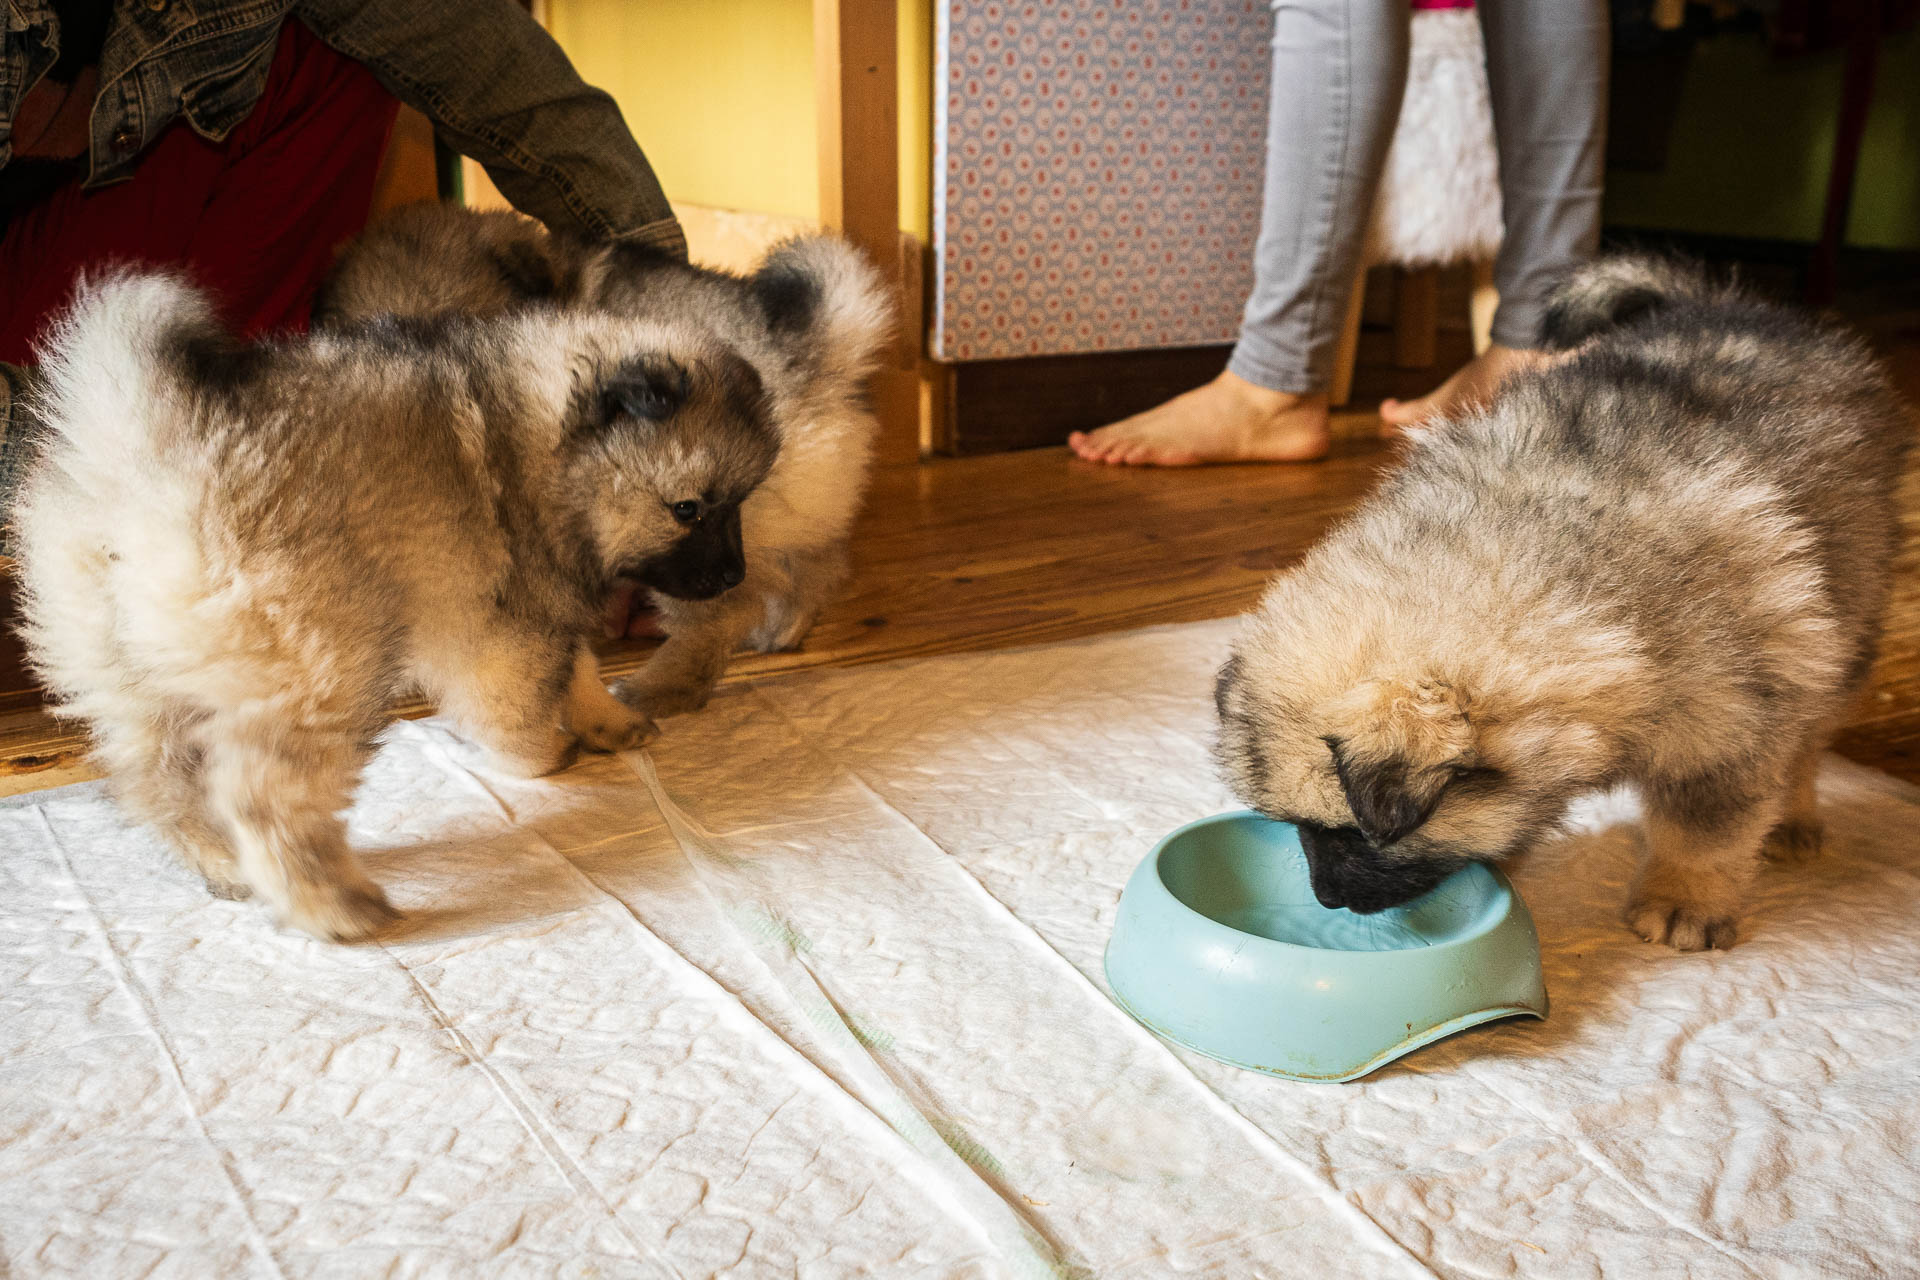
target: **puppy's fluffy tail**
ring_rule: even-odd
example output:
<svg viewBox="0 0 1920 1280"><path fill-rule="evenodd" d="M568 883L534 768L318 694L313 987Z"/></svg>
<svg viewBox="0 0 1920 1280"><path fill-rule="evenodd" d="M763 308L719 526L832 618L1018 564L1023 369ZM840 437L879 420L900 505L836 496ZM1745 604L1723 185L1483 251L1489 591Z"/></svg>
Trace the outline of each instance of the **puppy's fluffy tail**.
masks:
<svg viewBox="0 0 1920 1280"><path fill-rule="evenodd" d="M874 370L894 328L894 309L877 272L857 249L843 239L826 234L791 239L770 251L749 280L753 292L775 333L795 340L793 348L802 351L817 376L853 384Z"/></svg>
<svg viewBox="0 0 1920 1280"><path fill-rule="evenodd" d="M200 335L224 336L204 296L176 276L121 270L83 279L71 306L55 324L38 351L41 375L29 412L35 427L33 448L12 513L22 609L21 629L34 669L65 713L85 716L107 707L127 677L122 620L138 595L177 597L180 582L193 579L198 561L188 529L197 490L196 467L177 465L166 456L170 425L190 417L191 390L184 381L180 358ZM153 641L153 627L141 625L131 633Z"/></svg>
<svg viewBox="0 0 1920 1280"><path fill-rule="evenodd" d="M1678 259L1649 254L1620 254L1599 258L1575 270L1553 294L1541 326L1538 343L1546 350L1568 350L1599 334L1633 322L1646 315L1679 302L1708 302L1722 293L1698 265Z"/></svg>
<svg viewBox="0 0 1920 1280"><path fill-rule="evenodd" d="M67 450L102 462L142 454L151 443L149 432L157 407L177 401L184 389L177 379L177 357L193 349L196 339L231 344L205 296L182 278L164 273L124 268L80 280L73 304L54 324L38 350L41 378L34 415L55 458Z"/></svg>

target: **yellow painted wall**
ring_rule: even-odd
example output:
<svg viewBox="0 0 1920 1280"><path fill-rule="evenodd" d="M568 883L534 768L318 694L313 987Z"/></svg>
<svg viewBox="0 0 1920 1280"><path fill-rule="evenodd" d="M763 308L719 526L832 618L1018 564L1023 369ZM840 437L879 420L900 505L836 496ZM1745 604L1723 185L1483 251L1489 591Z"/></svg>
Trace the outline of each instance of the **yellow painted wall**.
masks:
<svg viewBox="0 0 1920 1280"><path fill-rule="evenodd" d="M818 218L811 0L549 0L549 25L587 80L612 92L675 202ZM1706 41L1697 50L1665 174L1610 173L1606 213L1611 224L1779 238L1810 238L1816 233L1838 89L1838 54L1776 63L1752 37ZM1849 239L1860 246L1911 247L1920 242L1920 190L1913 159L1920 130L1920 33L1888 40L1879 74L1876 107L1865 144ZM930 239L932 0L899 0L901 225L924 240Z"/></svg>
<svg viewBox="0 0 1920 1280"><path fill-rule="evenodd" d="M932 88L934 27L933 0L897 0L899 64L901 210L902 226L925 243L931 240L931 179L933 124Z"/></svg>
<svg viewBox="0 0 1920 1280"><path fill-rule="evenodd" d="M613 94L673 201L813 218L819 217L811 0L550 0L549 27L585 79ZM932 0L899 0L901 224L925 240L930 226L930 193Z"/></svg>

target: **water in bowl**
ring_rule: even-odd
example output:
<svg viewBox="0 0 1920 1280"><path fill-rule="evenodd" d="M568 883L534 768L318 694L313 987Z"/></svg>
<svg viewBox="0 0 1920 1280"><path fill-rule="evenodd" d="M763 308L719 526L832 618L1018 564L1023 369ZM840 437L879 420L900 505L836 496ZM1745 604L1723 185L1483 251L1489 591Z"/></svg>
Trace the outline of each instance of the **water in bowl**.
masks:
<svg viewBox="0 0 1920 1280"><path fill-rule="evenodd" d="M1492 897L1492 881L1484 869L1471 866L1421 897L1395 908L1367 915L1322 907L1312 893L1309 871L1294 827L1250 815L1244 819L1195 827L1169 843L1160 855L1160 874L1169 891L1185 905L1235 930L1295 945L1339 951L1393 951L1433 946L1474 932Z"/></svg>

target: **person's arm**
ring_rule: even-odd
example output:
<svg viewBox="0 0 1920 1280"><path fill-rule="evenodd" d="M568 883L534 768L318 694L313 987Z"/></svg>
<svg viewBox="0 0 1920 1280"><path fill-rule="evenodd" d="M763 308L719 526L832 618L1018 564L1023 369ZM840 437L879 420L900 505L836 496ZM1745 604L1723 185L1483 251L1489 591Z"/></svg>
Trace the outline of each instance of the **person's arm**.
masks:
<svg viewBox="0 0 1920 1280"><path fill-rule="evenodd" d="M660 185L609 95L584 83L556 43L514 0L299 0L293 12L326 43L369 68L394 95L427 115L451 146L480 162L512 205L555 229L655 246L685 257L685 240Z"/></svg>

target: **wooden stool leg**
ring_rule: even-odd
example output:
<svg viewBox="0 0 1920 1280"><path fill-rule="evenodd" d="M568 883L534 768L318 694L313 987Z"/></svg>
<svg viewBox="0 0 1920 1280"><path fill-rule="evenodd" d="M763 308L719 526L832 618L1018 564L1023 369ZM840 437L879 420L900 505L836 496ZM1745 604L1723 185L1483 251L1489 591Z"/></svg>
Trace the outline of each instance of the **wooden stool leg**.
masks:
<svg viewBox="0 0 1920 1280"><path fill-rule="evenodd" d="M1342 407L1350 401L1366 290L1367 270L1364 264L1359 270L1353 285L1336 348L1332 380L1328 390L1331 407Z"/></svg>
<svg viewBox="0 0 1920 1280"><path fill-rule="evenodd" d="M1470 302L1472 345L1475 355L1483 354L1491 345L1491 328L1499 300L1498 292L1493 283L1494 264L1490 259L1472 263L1472 292Z"/></svg>
<svg viewBox="0 0 1920 1280"><path fill-rule="evenodd" d="M1881 0L1862 0L1851 6L1851 27L1847 44L1834 146L1830 167L1821 234L1809 265L1805 300L1816 308L1832 305L1837 289L1838 256L1844 240L1851 207L1859 156L1872 103L1881 19Z"/></svg>
<svg viewBox="0 0 1920 1280"><path fill-rule="evenodd" d="M1396 271L1396 303L1394 325L1394 363L1401 368L1429 368L1437 362L1437 337L1439 274L1438 267Z"/></svg>

